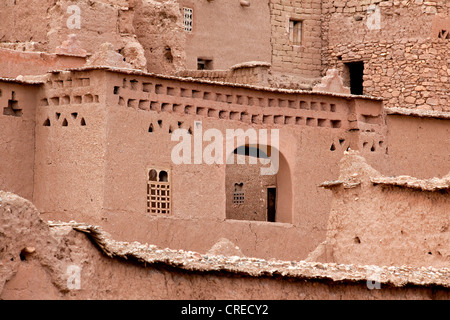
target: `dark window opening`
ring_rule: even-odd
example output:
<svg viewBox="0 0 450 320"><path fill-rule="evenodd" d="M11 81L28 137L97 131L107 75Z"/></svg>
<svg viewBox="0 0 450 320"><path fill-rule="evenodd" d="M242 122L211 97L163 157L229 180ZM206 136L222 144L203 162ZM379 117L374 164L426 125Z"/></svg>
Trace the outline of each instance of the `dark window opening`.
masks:
<svg viewBox="0 0 450 320"><path fill-rule="evenodd" d="M21 117L23 113L21 108L20 110L18 102L15 98L15 92L13 91L12 90L11 99L8 100L8 106L3 109L3 114L9 116Z"/></svg>
<svg viewBox="0 0 450 320"><path fill-rule="evenodd" d="M274 187L272 187L267 189L267 221L270 222L275 222L276 216L276 188Z"/></svg>
<svg viewBox="0 0 450 320"><path fill-rule="evenodd" d="M349 85L350 86L351 94L358 95L363 95L364 90L363 86L364 64L363 62L352 62L350 63L346 63L345 66L346 81Z"/></svg>
<svg viewBox="0 0 450 320"><path fill-rule="evenodd" d="M269 157L265 152L260 149L256 147L246 146L243 146L239 147L234 150L234 154L249 156L260 158L269 159Z"/></svg>
<svg viewBox="0 0 450 320"><path fill-rule="evenodd" d="M159 174L159 181L162 182L168 182L168 175L166 171L161 171Z"/></svg>
<svg viewBox="0 0 450 320"><path fill-rule="evenodd" d="M335 145L333 142L330 149L331 151L335 151L336 149Z"/></svg>
<svg viewBox="0 0 450 320"><path fill-rule="evenodd" d="M446 30L440 30L438 37L438 38L443 39L448 39L446 40L450 39L450 32Z"/></svg>
<svg viewBox="0 0 450 320"><path fill-rule="evenodd" d="M200 70L213 70L213 60L209 59L204 59L198 58L197 63L197 69Z"/></svg>
<svg viewBox="0 0 450 320"><path fill-rule="evenodd" d="M172 51L170 47L165 47L164 56L169 63L173 63L173 58Z"/></svg>

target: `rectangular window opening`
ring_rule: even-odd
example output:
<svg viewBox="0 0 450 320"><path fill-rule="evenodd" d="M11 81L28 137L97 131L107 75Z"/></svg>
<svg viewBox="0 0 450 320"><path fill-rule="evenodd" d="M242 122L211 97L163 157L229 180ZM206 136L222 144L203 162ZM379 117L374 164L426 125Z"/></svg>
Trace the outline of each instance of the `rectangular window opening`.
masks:
<svg viewBox="0 0 450 320"><path fill-rule="evenodd" d="M303 22L304 21L291 19L289 22L289 31L290 43L293 45L301 45L302 43L302 36Z"/></svg>
<svg viewBox="0 0 450 320"><path fill-rule="evenodd" d="M268 188L267 189L267 221L270 222L275 222L276 220L276 187L270 187Z"/></svg>
<svg viewBox="0 0 450 320"><path fill-rule="evenodd" d="M213 60L209 59L198 58L197 61L197 69L200 70L213 70Z"/></svg>

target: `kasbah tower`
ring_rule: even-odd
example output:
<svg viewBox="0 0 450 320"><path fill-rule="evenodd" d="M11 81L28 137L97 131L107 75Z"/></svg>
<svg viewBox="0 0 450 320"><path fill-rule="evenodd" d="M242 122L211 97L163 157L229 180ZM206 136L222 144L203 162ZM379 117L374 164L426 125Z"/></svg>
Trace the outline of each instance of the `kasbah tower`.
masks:
<svg viewBox="0 0 450 320"><path fill-rule="evenodd" d="M446 0L110 0L2 0L0 8L0 299L431 299L450 299L450 2Z"/></svg>

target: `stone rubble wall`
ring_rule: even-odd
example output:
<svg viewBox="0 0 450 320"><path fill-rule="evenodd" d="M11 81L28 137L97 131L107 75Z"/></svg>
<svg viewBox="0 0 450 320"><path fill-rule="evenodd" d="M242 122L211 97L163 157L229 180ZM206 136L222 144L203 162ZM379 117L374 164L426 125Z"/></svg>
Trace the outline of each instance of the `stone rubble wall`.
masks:
<svg viewBox="0 0 450 320"><path fill-rule="evenodd" d="M439 31L447 27L450 3L444 0L436 1L394 1L390 0L334 1L323 2L322 28L323 36L322 65L331 68L336 68L345 73L345 62L363 61L365 65L364 76L364 94L386 98L386 107L417 108L427 110L450 111L450 102L448 98L450 69L448 67L450 60L448 53L450 46L450 40L439 38ZM371 17L370 6L380 8L380 27L376 29L369 29L368 24Z"/></svg>
<svg viewBox="0 0 450 320"><path fill-rule="evenodd" d="M423 13L430 14L434 14L450 8L449 3L445 0L435 0L433 1L419 0L352 0L328 0L322 1L325 14L326 13L346 13L365 12L372 5L378 5L381 7L391 7L411 9L413 6L418 9Z"/></svg>
<svg viewBox="0 0 450 320"><path fill-rule="evenodd" d="M342 72L343 64L336 59L339 55L344 61L365 60L364 86L365 94L384 98L386 107L418 108L423 110L450 111L450 101L448 93L450 89L450 69L448 65L450 61L448 54L450 47L450 41L436 40L426 40L410 41L406 43L393 41L385 41L366 43L363 47L357 44L340 46L329 50L336 68L340 68Z"/></svg>

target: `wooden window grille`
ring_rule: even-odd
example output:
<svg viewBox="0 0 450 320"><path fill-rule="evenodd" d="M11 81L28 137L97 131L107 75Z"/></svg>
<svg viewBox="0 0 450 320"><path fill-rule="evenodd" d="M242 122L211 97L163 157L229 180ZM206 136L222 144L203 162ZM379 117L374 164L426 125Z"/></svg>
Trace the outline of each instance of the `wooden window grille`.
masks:
<svg viewBox="0 0 450 320"><path fill-rule="evenodd" d="M170 174L170 170L160 170L152 168L148 170L147 197L147 212L153 214L165 214L167 215L171 213L171 197Z"/></svg>

